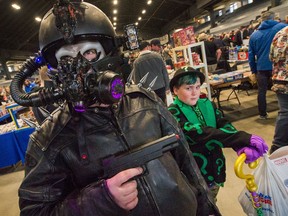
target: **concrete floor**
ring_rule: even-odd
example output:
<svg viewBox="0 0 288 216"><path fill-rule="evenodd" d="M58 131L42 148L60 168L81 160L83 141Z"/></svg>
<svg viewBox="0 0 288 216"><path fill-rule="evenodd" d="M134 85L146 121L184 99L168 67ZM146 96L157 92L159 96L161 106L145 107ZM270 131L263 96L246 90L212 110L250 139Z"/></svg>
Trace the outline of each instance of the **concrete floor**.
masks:
<svg viewBox="0 0 288 216"><path fill-rule="evenodd" d="M234 173L234 164L237 158L236 154L233 150L229 149L224 149L224 153L226 157L227 175L227 180L223 188L221 188L219 193L218 198L217 204L223 216L244 216L242 209L238 202L238 196L242 190L245 186L245 181L238 178L236 176ZM7 174L0 175L0 215L10 216L14 216L19 215L18 200L17 191L20 184L22 180L24 175L24 171L19 171ZM277 115L277 111L269 112L269 119L265 120L259 120L257 115L236 121L233 122L233 125L239 130L243 130L250 133L262 136L270 147L273 137L274 133L275 121ZM240 110L245 103L246 100L251 100L252 99L256 100L257 94L256 90L252 90L251 96L247 96L245 92L240 92L239 95L242 104L238 105L234 99L228 102L223 102L224 105L230 105ZM273 95L274 93L269 91L268 95L272 96L272 99L276 101L276 96L274 99ZM222 92L224 95L228 92ZM257 110L257 107L254 108Z"/></svg>

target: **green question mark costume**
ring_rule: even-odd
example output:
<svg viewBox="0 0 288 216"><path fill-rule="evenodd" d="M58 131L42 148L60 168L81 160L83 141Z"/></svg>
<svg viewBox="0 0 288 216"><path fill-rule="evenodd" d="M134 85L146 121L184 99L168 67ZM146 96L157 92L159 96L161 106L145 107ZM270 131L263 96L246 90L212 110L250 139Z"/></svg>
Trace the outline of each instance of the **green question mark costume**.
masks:
<svg viewBox="0 0 288 216"><path fill-rule="evenodd" d="M226 173L225 158L222 149L224 147L230 147L236 150L249 145L251 134L241 131L237 131L230 122L225 119L222 114L209 99L198 99L196 106L190 106L180 101L177 96L173 103L168 108L180 125L185 135L200 170L208 185L215 183L222 186L226 179Z"/></svg>

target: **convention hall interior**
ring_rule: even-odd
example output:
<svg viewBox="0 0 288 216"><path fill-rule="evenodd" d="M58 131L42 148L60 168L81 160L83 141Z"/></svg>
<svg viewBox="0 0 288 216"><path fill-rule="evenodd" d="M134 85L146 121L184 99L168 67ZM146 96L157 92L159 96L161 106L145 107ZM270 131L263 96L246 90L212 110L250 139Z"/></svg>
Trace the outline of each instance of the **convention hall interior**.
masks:
<svg viewBox="0 0 288 216"><path fill-rule="evenodd" d="M225 49L227 51L226 68L222 68L215 71L208 71L205 55L196 54L197 60L195 62L195 53L192 48L196 46L204 47L203 43L198 40L199 35L205 33L212 41L216 39L223 39L225 35L233 35L239 30L251 28L255 31L261 22L261 14L265 11L269 10L275 13L279 22L288 23L288 0L117 0L84 0L88 2L94 4L106 14L112 23L117 35L126 35L125 28L132 23L137 31L138 41L156 39L160 40L163 51L169 44L173 67L167 65L167 70L171 79L176 70L182 67L189 66L199 70L205 74L206 80L202 87L203 95L213 101L226 118L240 131L244 131L261 136L270 147L273 141L276 119L278 115L279 107L275 92L268 90L266 95L267 103L267 117L259 119L257 99L258 90L255 78L251 72L248 59L249 35L240 46L233 44L233 39ZM24 177L25 161L25 153L28 144L29 136L38 126L31 108L22 106L14 102L10 94L9 86L14 77L21 69L27 60L34 56L39 50L39 28L43 17L56 1L38 0L14 0L12 1L1 1L0 18L0 131L0 215L15 216L20 214L18 203L18 189ZM246 186L246 181L236 176L234 169L238 156L234 150L230 148L223 149L226 160L226 183L220 189L216 203L223 216L246 216L238 200L239 196ZM132 66L139 53L139 49L123 50ZM35 73L29 80L39 85L39 74ZM243 171L251 175L253 171L244 164ZM183 34L189 30L191 38L182 39ZM167 104L173 102L173 98L170 93ZM225 76L229 73L230 77Z"/></svg>

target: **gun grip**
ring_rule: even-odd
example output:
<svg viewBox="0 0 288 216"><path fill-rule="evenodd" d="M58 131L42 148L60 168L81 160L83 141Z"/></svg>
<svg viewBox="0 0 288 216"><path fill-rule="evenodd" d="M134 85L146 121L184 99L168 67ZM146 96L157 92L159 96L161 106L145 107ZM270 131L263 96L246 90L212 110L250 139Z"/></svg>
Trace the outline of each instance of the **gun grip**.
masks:
<svg viewBox="0 0 288 216"><path fill-rule="evenodd" d="M135 180L139 179L139 178L149 174L149 172L146 166L147 165L143 165L140 167L144 170L143 171L140 175L135 176L128 180L128 181Z"/></svg>

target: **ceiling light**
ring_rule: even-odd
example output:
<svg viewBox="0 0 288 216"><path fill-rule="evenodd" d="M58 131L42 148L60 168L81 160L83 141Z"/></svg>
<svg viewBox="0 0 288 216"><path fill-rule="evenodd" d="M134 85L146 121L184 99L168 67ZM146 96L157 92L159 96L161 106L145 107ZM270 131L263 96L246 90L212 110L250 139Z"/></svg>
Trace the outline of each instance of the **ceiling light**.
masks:
<svg viewBox="0 0 288 216"><path fill-rule="evenodd" d="M142 14L145 14L146 12L145 8L143 11L142 9Z"/></svg>
<svg viewBox="0 0 288 216"><path fill-rule="evenodd" d="M113 14L117 14L117 10L115 8L113 11Z"/></svg>
<svg viewBox="0 0 288 216"><path fill-rule="evenodd" d="M116 21L117 19L117 17L113 17L113 20Z"/></svg>
<svg viewBox="0 0 288 216"><path fill-rule="evenodd" d="M184 29L182 28L178 28L180 29L175 29L174 32L175 33L180 31Z"/></svg>
<svg viewBox="0 0 288 216"><path fill-rule="evenodd" d="M114 27L113 27L115 31L116 29L115 25Z"/></svg>
<svg viewBox="0 0 288 216"><path fill-rule="evenodd" d="M138 22L135 22L136 27L138 24Z"/></svg>
<svg viewBox="0 0 288 216"><path fill-rule="evenodd" d="M115 22L112 24L115 26L118 24Z"/></svg>
<svg viewBox="0 0 288 216"><path fill-rule="evenodd" d="M17 10L20 10L22 8L20 6L16 4L12 4L12 7Z"/></svg>
<svg viewBox="0 0 288 216"><path fill-rule="evenodd" d="M139 22L142 18L143 17L138 17Z"/></svg>
<svg viewBox="0 0 288 216"><path fill-rule="evenodd" d="M113 0L113 4L116 5L118 4L118 1L117 0Z"/></svg>
<svg viewBox="0 0 288 216"><path fill-rule="evenodd" d="M152 2L152 0L148 0L147 3L149 6Z"/></svg>
<svg viewBox="0 0 288 216"><path fill-rule="evenodd" d="M42 19L39 17L35 17L35 19L37 22L41 22Z"/></svg>

